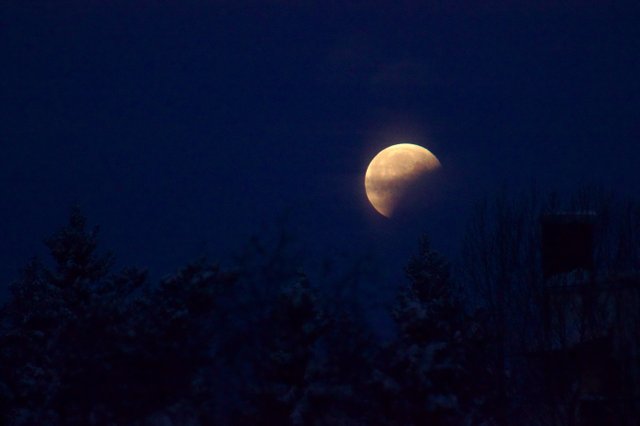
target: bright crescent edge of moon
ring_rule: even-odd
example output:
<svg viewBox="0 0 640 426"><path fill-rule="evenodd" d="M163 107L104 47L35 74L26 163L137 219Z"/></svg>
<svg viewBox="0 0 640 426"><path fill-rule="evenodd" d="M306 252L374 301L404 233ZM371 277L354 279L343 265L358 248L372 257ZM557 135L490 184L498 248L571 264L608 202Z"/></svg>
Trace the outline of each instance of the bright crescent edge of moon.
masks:
<svg viewBox="0 0 640 426"><path fill-rule="evenodd" d="M397 205L401 200L409 185L425 174L433 171L441 167L439 160L427 149L418 145L407 143L402 143L387 147L378 153L371 161L365 173L365 188L368 199L376 211L385 217L390 218Z"/></svg>

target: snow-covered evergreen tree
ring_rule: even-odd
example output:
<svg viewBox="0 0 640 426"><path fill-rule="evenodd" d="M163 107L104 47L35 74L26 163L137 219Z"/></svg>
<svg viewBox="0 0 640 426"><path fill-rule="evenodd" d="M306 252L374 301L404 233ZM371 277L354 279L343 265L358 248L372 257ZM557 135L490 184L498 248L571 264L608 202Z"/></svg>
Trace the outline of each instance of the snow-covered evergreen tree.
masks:
<svg viewBox="0 0 640 426"><path fill-rule="evenodd" d="M85 217L75 208L66 226L45 241L54 262L52 269L35 259L24 270L21 278L11 286L11 299L4 309L2 334L3 348L2 375L11 390L11 408L8 412L7 422L17 424L87 424L89 417L99 417L105 403L104 382L111 374L111 362L115 351L122 349L119 345L129 332L132 296L145 282L145 273L129 269L117 275L108 275L113 258L111 254L97 255L97 228L87 231Z"/></svg>
<svg viewBox="0 0 640 426"><path fill-rule="evenodd" d="M268 319L264 324L265 329L263 333L265 337L263 357L256 366L257 384L254 389L252 400L254 412L250 422L256 424L302 425L307 424L311 413L310 399L314 390L315 358L319 339L326 330L326 322L315 295L305 276L300 275L295 281L285 285Z"/></svg>
<svg viewBox="0 0 640 426"><path fill-rule="evenodd" d="M189 413L200 424L211 424L213 413L216 409L214 394L222 390L215 387L220 385L216 373L225 367L219 362L224 344L226 321L221 313L225 298L235 283L235 275L222 271L218 266L199 261L186 266L173 276L162 281L159 286L147 295L140 305L144 314L140 329L138 357L139 373L145 378L142 382L148 399L157 403L153 408L157 413L174 418L168 414L175 411L183 413L182 418ZM145 385L151 385L148 390Z"/></svg>
<svg viewBox="0 0 640 426"><path fill-rule="evenodd" d="M405 425L456 425L477 423L476 406L482 402L474 400L475 381L481 380L475 364L470 361L475 357L470 351L482 351L472 343L464 313L452 282L449 265L443 257L431 249L427 238L422 238L418 255L412 258L406 268L408 284L399 291L398 299L393 310L393 317L397 326L398 338L381 356L378 370L372 375L372 384L377 393L384 418L382 423Z"/></svg>
<svg viewBox="0 0 640 426"><path fill-rule="evenodd" d="M145 272L129 268L114 275L109 272L113 256L97 254L97 229L87 231L85 218L75 209L67 225L46 241L54 262L52 269L35 260L25 268L21 278L12 287L12 296L2 312L0 383L6 409L4 423L16 425L44 424L49 425L135 424L150 418L174 418L178 412L181 419L196 418L208 410L207 404L211 399L211 376L217 332L221 325L214 317L221 297L233 283L234 277L204 263L192 264L157 287L148 286Z"/></svg>

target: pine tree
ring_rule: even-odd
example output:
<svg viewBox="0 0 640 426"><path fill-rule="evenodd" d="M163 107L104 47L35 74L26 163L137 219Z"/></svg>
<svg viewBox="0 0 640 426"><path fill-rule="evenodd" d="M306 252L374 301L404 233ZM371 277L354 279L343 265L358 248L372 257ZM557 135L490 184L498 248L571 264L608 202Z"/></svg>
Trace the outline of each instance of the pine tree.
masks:
<svg viewBox="0 0 640 426"><path fill-rule="evenodd" d="M5 423L16 425L45 424L50 425L127 424L170 417L181 425L197 417L205 419L211 401L214 359L219 350L222 321L218 314L221 300L235 282L235 276L203 262L193 263L156 287L149 286L144 271L127 269L115 274L110 272L113 255L97 253L97 229L87 230L85 217L77 209L72 212L69 223L45 242L54 261L51 268L35 260L26 267L21 278L11 287L12 297L2 312L0 383L1 398L7 410Z"/></svg>
<svg viewBox="0 0 640 426"><path fill-rule="evenodd" d="M264 325L266 339L263 359L259 361L256 370L257 380L252 399L254 414L250 422L256 424L298 425L307 423L312 411L311 403L318 345L319 340L326 330L326 322L315 295L305 276L301 275L291 283L284 286L276 303Z"/></svg>
<svg viewBox="0 0 640 426"><path fill-rule="evenodd" d="M157 289L147 295L140 305L143 315L139 339L140 345L136 358L141 400L153 401L154 405L148 408L159 417L172 417L177 425L197 421L210 425L215 408L214 393L222 389L216 389L216 370L224 369L219 360L224 343L226 322L221 309L227 295L235 285L236 275L221 270L219 266L199 261L186 266L173 276L162 281ZM172 412L182 413L176 419Z"/></svg>
<svg viewBox="0 0 640 426"><path fill-rule="evenodd" d="M382 354L378 364L379 368L373 376L372 384L376 387L382 413L387 419L381 423L409 425L445 425L474 424L476 420L476 382L482 379L474 361L483 349L475 345L463 307L456 296L449 265L443 257L431 249L428 239L423 238L417 255L410 260L406 268L408 283L400 292L392 313L398 332L397 340Z"/></svg>
<svg viewBox="0 0 640 426"><path fill-rule="evenodd" d="M449 265L439 254L431 250L428 239L422 238L419 253L411 259L406 268L409 285L401 291L393 313L399 334L398 348L394 362L401 379L404 403L400 403L399 416L411 424L420 424L426 422L433 424L451 424L459 417L460 403L455 387L461 372L460 358L457 352L457 340L459 336L458 311L452 292Z"/></svg>
<svg viewBox="0 0 640 426"><path fill-rule="evenodd" d="M4 308L2 337L4 350L2 374L12 392L12 409L10 413L17 423L40 422L54 424L62 420L59 403L60 396L68 389L68 378L75 365L69 362L60 362L70 353L67 344L77 328L85 319L87 304L91 304L89 287L106 275L111 259L109 255L95 256L96 231L86 232L84 218L78 210L73 210L67 226L45 241L55 263L53 269L48 269L39 260L33 260L24 270L20 279L11 286L11 300Z"/></svg>

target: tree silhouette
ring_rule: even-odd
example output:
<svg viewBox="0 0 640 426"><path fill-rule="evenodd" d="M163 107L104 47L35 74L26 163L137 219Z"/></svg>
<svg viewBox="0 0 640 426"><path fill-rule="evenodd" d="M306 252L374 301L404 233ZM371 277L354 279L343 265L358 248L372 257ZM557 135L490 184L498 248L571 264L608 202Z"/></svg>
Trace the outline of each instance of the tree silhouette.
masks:
<svg viewBox="0 0 640 426"><path fill-rule="evenodd" d="M132 268L111 275L112 255L97 255L97 228L87 232L85 217L75 208L66 226L45 241L55 264L50 269L35 259L26 267L20 279L11 286L12 298L3 310L1 378L7 388L5 422L12 424L84 425L91 424L131 424L187 400L195 404L207 379L202 369L211 364L211 336L205 334L211 331L211 318L219 295L232 284L234 278L215 267L198 264L188 267L156 288L149 286L144 272Z"/></svg>
<svg viewBox="0 0 640 426"><path fill-rule="evenodd" d="M97 228L87 232L85 219L78 210L74 209L66 226L45 241L54 262L53 268L48 268L37 260L32 261L24 270L21 278L11 286L12 300L5 306L2 336L5 345L2 375L13 390L10 414L16 423L64 424L82 424L91 410L99 411L104 401L106 387L96 385L110 375L108 360L126 332L133 295L145 282L145 275L142 271L127 270L118 275L108 276L113 258L111 254L100 255L96 254L97 240Z"/></svg>
<svg viewBox="0 0 640 426"><path fill-rule="evenodd" d="M432 424L436 425L479 424L479 417L486 421L489 393L479 398L476 392L492 379L491 368L480 361L484 350L482 346L484 337L478 330L478 323L466 317L462 306L454 292L455 288L450 275L450 267L444 258L432 249L426 237L421 240L418 254L411 259L406 268L409 283L399 291L398 299L393 310L393 316L398 329L398 338L382 355L373 383L378 389L379 404L385 407L385 423L409 425Z"/></svg>
<svg viewBox="0 0 640 426"><path fill-rule="evenodd" d="M265 324L265 351L262 359L256 367L257 382L254 388L253 404L255 412L251 423L292 425L307 424L309 413L314 374L313 370L318 341L326 329L326 323L314 293L311 289L305 276L301 276L290 284L284 285L279 298Z"/></svg>
<svg viewBox="0 0 640 426"><path fill-rule="evenodd" d="M0 414L5 425L184 425L232 424L333 425L499 425L519 422L533 424L583 424L605 418L621 425L637 411L638 332L638 247L639 211L633 203L621 204L604 197L605 204L592 204L585 195L568 202L569 208L588 209L597 206L595 278L577 291L575 272L547 278L541 272L539 217L547 209L561 205L554 196L543 202L534 194L522 201L499 197L494 205L482 204L470 223L460 273L455 280L449 264L423 237L417 252L406 265L406 283L399 287L391 313L397 333L387 341L377 339L363 310L348 300L348 292L340 295L325 276L311 284L301 269L301 253L284 231L269 245L256 236L233 264L232 272L200 259L156 284L149 283L145 272L136 268L113 272L114 256L98 250L97 228L89 229L80 211L74 209L67 224L45 241L52 261L31 260L11 288L11 299L0 309ZM558 310L549 325L567 317L577 325L586 324L578 342L545 348L542 327L545 308ZM358 272L338 277L338 285L351 286L364 276Z"/></svg>
<svg viewBox="0 0 640 426"><path fill-rule="evenodd" d="M465 236L461 270L468 297L486 312L494 342L492 352L499 371L510 371L510 375L499 375L499 386L506 423L527 419L528 424L589 424L587 418L598 418L595 414L583 414L598 404L596 411L617 413L618 417L608 416L608 422L620 424L620 417L636 417L625 413L638 413L638 386L627 386L635 390L626 390L620 385L604 385L618 379L620 365L629 372L637 371L638 332L629 332L637 327L638 287L640 218L637 203L617 197L614 193L597 188L584 188L564 198L554 193L544 196L535 190L514 196L503 192L491 202L485 200L479 203L471 219ZM582 247L585 243L579 239L572 242L593 253L593 262L588 271L575 270L548 276L543 275L541 219L553 215L571 220L589 215L593 232L593 247ZM554 252L562 257L563 249L556 247ZM638 382L636 372L630 382ZM585 383L593 389L585 392ZM566 338L578 334L578 339Z"/></svg>

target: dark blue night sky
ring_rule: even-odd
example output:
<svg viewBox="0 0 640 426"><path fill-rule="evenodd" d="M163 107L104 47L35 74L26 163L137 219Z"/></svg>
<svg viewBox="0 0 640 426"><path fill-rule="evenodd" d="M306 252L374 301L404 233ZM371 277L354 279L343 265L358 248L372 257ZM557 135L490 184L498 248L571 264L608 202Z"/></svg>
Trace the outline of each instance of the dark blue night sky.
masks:
<svg viewBox="0 0 640 426"><path fill-rule="evenodd" d="M285 215L301 241L315 253L371 253L396 267L415 246L420 232L431 233L436 247L455 254L467 213L474 201L505 186L513 190L532 186L561 190L592 182L638 197L640 132L640 13L634 8L615 2L519 2L520 6L507 6L502 2L389 2L303 2L275 2L239 5L244 2L57 2L5 1L0 7L0 109L0 278L7 284L31 255L45 253L41 240L65 220L72 205L80 205L92 223L101 224L103 246L114 249L121 263L147 266L159 277L202 254L223 259L252 235ZM370 159L384 146L409 141L423 145L436 154L444 166L440 185L428 209L390 221L378 216L368 204L363 189L363 174Z"/></svg>

